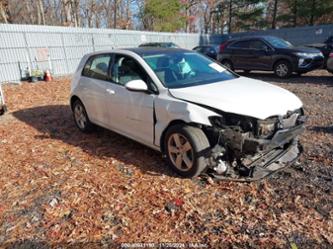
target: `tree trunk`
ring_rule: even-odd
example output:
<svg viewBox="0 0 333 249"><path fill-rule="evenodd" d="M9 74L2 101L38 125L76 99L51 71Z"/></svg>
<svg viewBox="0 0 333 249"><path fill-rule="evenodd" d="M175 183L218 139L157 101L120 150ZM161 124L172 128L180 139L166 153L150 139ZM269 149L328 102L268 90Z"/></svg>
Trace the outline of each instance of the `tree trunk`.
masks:
<svg viewBox="0 0 333 249"><path fill-rule="evenodd" d="M314 17L316 9L316 1L314 0L312 0L311 12L310 21L310 25L313 26L314 24Z"/></svg>
<svg viewBox="0 0 333 249"><path fill-rule="evenodd" d="M114 1L114 8L113 23L113 28L116 29L117 27L117 6L118 8L117 3L119 1L115 0Z"/></svg>
<svg viewBox="0 0 333 249"><path fill-rule="evenodd" d="M276 29L276 18L277 14L278 0L274 0L273 12L272 25L272 29Z"/></svg>
<svg viewBox="0 0 333 249"><path fill-rule="evenodd" d="M0 1L0 13L1 17L7 25L8 21L8 1Z"/></svg>
<svg viewBox="0 0 333 249"><path fill-rule="evenodd" d="M297 4L298 4L297 0L294 0L293 13L293 27L296 27L297 26L297 22L298 8Z"/></svg>
<svg viewBox="0 0 333 249"><path fill-rule="evenodd" d="M44 26L45 24L45 18L44 9L43 0L39 0L39 7L41 18L41 22Z"/></svg>
<svg viewBox="0 0 333 249"><path fill-rule="evenodd" d="M229 35L232 31L232 17L233 13L232 12L232 8L233 0L229 0L229 15L228 30Z"/></svg>

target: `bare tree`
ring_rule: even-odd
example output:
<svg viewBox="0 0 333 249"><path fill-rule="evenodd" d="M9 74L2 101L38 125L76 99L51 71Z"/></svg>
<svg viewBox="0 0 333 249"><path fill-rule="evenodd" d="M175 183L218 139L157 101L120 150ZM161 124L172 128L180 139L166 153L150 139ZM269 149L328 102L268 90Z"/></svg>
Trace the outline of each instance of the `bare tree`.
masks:
<svg viewBox="0 0 333 249"><path fill-rule="evenodd" d="M10 14L8 6L8 0L0 0L0 13L1 17L5 23L9 23L10 21Z"/></svg>

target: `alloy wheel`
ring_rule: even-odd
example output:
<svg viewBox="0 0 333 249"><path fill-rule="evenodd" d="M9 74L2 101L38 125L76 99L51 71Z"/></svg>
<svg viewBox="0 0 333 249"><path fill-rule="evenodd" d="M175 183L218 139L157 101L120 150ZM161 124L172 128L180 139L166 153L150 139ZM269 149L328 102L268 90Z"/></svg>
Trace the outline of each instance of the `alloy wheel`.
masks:
<svg viewBox="0 0 333 249"><path fill-rule="evenodd" d="M280 77L285 77L288 73L289 70L287 65L282 63L278 65L277 64L276 71L277 75Z"/></svg>
<svg viewBox="0 0 333 249"><path fill-rule="evenodd" d="M83 106L80 104L76 104L74 110L74 114L75 120L80 129L85 129L87 123L87 119Z"/></svg>
<svg viewBox="0 0 333 249"><path fill-rule="evenodd" d="M171 161L176 168L181 171L188 171L193 167L194 161L194 154L193 149L191 144L186 137L179 133L174 133L169 137L167 147L168 145L168 149L169 157Z"/></svg>

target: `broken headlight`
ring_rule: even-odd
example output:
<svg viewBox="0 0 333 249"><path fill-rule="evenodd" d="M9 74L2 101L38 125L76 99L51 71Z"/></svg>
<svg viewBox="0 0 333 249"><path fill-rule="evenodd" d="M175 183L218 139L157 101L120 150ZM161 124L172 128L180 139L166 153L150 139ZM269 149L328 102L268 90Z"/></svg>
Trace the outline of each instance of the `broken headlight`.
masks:
<svg viewBox="0 0 333 249"><path fill-rule="evenodd" d="M273 117L275 118L271 118L263 120L258 120L257 123L257 136L265 138L268 138L272 136L275 132L279 121L277 117Z"/></svg>
<svg viewBox="0 0 333 249"><path fill-rule="evenodd" d="M210 123L214 126L220 128L221 128L225 125L225 121L223 117L221 116L211 116L210 118L209 116Z"/></svg>
<svg viewBox="0 0 333 249"><path fill-rule="evenodd" d="M243 132L253 131L255 126L255 119L253 118L239 115L230 113L224 113L223 116L213 116L208 118L213 126L221 128L225 128L226 126L230 127L232 126L241 128Z"/></svg>

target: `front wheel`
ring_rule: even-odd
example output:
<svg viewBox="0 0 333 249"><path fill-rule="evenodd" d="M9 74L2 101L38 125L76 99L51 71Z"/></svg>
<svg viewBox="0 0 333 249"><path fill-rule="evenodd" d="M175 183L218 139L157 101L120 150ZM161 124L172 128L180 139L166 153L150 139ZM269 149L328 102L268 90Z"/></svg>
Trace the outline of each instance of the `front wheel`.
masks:
<svg viewBox="0 0 333 249"><path fill-rule="evenodd" d="M292 68L291 64L287 61L285 60L281 60L276 63L274 67L274 71L275 75L279 77L280 78L288 78L292 73Z"/></svg>
<svg viewBox="0 0 333 249"><path fill-rule="evenodd" d="M183 125L176 125L169 128L166 134L164 144L165 142L165 147L167 159L170 166L175 172L182 176L187 177L193 177L197 176L207 168L206 156L207 152L210 148L209 142L206 136L202 130L196 127L189 126Z"/></svg>

